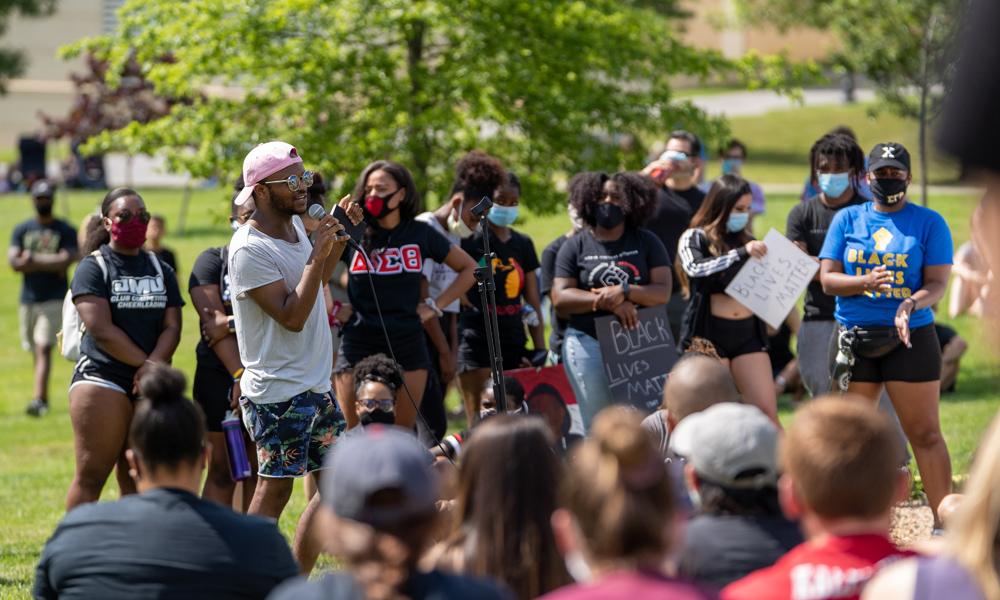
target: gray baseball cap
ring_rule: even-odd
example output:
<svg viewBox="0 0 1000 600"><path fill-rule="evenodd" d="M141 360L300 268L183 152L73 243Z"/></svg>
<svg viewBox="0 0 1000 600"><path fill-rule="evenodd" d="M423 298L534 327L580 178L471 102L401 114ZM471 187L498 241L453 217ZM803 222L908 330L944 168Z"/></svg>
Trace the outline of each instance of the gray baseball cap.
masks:
<svg viewBox="0 0 1000 600"><path fill-rule="evenodd" d="M30 189L31 196L34 198L44 197L49 198L53 198L54 194L54 186L48 181L43 179L35 182Z"/></svg>
<svg viewBox="0 0 1000 600"><path fill-rule="evenodd" d="M412 435L397 427L372 425L356 433L342 436L324 463L330 474L322 478L322 499L339 517L366 523L378 528L391 525L435 510L438 493L437 477L431 468L433 457ZM379 498L372 497L383 491Z"/></svg>
<svg viewBox="0 0 1000 600"><path fill-rule="evenodd" d="M776 484L779 473L777 462L778 429L763 412L754 406L736 403L721 403L687 417L680 422L671 435L670 446L671 450L686 459L698 475L712 482L732 488L757 488Z"/></svg>

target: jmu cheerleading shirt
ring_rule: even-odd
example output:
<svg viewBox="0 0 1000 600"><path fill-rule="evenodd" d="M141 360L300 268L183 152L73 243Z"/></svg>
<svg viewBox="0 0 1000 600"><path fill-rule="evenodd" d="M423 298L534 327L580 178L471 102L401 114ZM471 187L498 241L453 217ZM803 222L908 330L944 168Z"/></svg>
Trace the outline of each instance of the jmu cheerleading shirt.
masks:
<svg viewBox="0 0 1000 600"><path fill-rule="evenodd" d="M372 282L375 289L387 329L392 332L411 334L422 329L416 309L420 301L420 290L425 260L429 259L442 264L453 246L448 239L428 224L414 220L406 220L390 231L373 226L370 255L372 270L370 284L368 265L362 255L352 248L343 254L349 271L348 294L352 308L365 326L381 328L372 292Z"/></svg>
<svg viewBox="0 0 1000 600"><path fill-rule="evenodd" d="M94 257L89 255L82 260L75 271L71 286L73 300L89 294L106 299L109 304L112 323L123 331L145 354L152 352L162 331L166 310L170 307L180 307L184 305L174 271L167 265L161 262L162 276L158 274L152 258L146 251L140 251L136 256L120 254L103 244L100 249L108 270L107 279ZM130 378L137 368L118 361L104 351L94 339L85 332L81 344L81 353L102 368Z"/></svg>
<svg viewBox="0 0 1000 600"><path fill-rule="evenodd" d="M950 265L953 260L953 245L951 233L943 217L935 211L909 203L896 213L882 213L875 210L873 202L841 209L834 217L820 255L820 259L828 259L841 262L847 275L865 275L882 264L892 273L891 290L884 292L875 291L855 296L837 298L836 320L844 326L892 326L899 304L923 287L923 269L927 266ZM915 329L933 323L934 317L930 307L914 311L910 319L910 327Z"/></svg>

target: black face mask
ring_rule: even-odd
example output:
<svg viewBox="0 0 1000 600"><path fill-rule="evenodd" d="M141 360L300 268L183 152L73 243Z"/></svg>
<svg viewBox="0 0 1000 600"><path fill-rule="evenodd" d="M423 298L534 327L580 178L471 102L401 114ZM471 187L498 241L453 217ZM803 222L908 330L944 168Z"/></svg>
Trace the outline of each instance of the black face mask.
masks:
<svg viewBox="0 0 1000 600"><path fill-rule="evenodd" d="M52 204L40 204L35 206L35 209L38 215L42 217L48 217L52 215L53 209Z"/></svg>
<svg viewBox="0 0 1000 600"><path fill-rule="evenodd" d="M878 204L889 206L897 204L905 195L907 188L907 184L906 180L898 179L876 178L870 183L870 187L873 198Z"/></svg>
<svg viewBox="0 0 1000 600"><path fill-rule="evenodd" d="M612 229L621 224L624 220L625 216L622 208L614 204L608 203L600 203L597 208L595 218L597 225L605 229Z"/></svg>
<svg viewBox="0 0 1000 600"><path fill-rule="evenodd" d="M359 419L362 426L368 426L374 424L393 425L395 422L395 415L393 411L385 411L380 409L376 409L371 411L365 412L360 415Z"/></svg>

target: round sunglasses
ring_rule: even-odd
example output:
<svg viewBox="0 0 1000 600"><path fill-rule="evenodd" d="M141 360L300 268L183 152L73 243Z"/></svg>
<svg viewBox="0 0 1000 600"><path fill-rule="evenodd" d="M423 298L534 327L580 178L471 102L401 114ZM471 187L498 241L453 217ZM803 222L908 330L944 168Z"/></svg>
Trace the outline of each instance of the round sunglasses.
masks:
<svg viewBox="0 0 1000 600"><path fill-rule="evenodd" d="M301 176L297 175L290 175L287 179L279 180L263 181L264 184L271 184L286 183L290 190L294 192L302 189L306 189L312 185L313 181L313 173L309 171L305 171Z"/></svg>

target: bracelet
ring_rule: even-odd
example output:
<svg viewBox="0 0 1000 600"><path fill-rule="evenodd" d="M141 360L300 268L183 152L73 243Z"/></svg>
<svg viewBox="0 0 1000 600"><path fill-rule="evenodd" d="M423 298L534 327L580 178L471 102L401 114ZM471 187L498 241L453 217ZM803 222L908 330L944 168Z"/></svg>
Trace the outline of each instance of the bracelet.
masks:
<svg viewBox="0 0 1000 600"><path fill-rule="evenodd" d="M430 307L439 318L444 315L443 311L440 309L435 301L432 297L427 297L425 300L425 304Z"/></svg>
<svg viewBox="0 0 1000 600"><path fill-rule="evenodd" d="M629 300L630 291L631 291L630 287L630 283L628 279L625 279L621 284L623 295L625 300Z"/></svg>
<svg viewBox="0 0 1000 600"><path fill-rule="evenodd" d="M234 383L239 381L241 377L245 370L243 366L232 373L233 381Z"/></svg>
<svg viewBox="0 0 1000 600"><path fill-rule="evenodd" d="M234 333L236 332L235 325L235 317L230 315L227 319L227 323L228 329L230 333Z"/></svg>
<svg viewBox="0 0 1000 600"><path fill-rule="evenodd" d="M912 308L910 312L916 311L917 307L917 303L912 297L908 297L903 300L903 303L906 303L908 301L912 302L913 307Z"/></svg>

